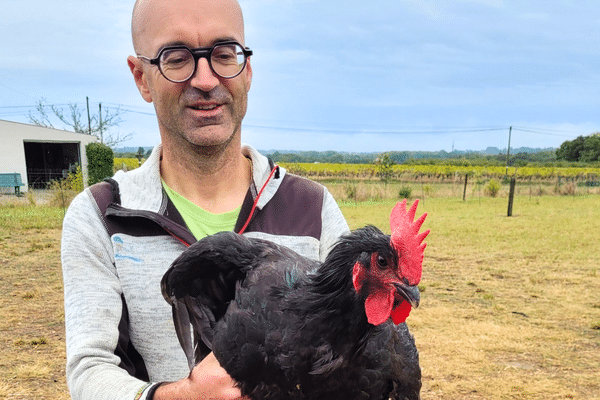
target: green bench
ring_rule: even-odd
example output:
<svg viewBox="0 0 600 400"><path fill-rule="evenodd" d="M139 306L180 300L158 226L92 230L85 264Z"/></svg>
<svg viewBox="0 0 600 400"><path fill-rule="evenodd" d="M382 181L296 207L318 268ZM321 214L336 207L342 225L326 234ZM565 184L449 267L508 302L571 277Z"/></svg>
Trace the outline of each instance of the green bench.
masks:
<svg viewBox="0 0 600 400"><path fill-rule="evenodd" d="M22 182L20 173L0 173L0 187L14 187L16 196L20 196L20 186L25 186Z"/></svg>

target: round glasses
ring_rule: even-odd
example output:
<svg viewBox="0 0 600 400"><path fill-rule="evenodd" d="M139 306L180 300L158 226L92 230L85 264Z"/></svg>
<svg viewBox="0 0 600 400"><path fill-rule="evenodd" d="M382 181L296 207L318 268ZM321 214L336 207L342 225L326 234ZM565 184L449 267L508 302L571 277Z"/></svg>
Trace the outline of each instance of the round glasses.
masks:
<svg viewBox="0 0 600 400"><path fill-rule="evenodd" d="M182 45L165 47L161 49L157 57L152 59L142 56L138 56L141 60L157 66L162 75L168 80L175 83L179 83L187 81L195 74L198 62L200 58L206 58L212 71L218 76L222 78L233 78L239 75L245 67L247 62L247 58L253 54L252 50L243 48L242 45L234 41L228 41L226 42L220 42L211 47L191 49Z"/></svg>

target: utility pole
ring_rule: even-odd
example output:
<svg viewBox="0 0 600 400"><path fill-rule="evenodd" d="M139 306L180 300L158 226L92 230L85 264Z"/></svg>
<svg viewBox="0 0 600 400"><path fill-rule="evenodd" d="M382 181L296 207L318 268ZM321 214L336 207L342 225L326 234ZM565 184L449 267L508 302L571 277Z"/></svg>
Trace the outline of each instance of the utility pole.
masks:
<svg viewBox="0 0 600 400"><path fill-rule="evenodd" d="M99 124L98 126L100 131L100 135L101 143L104 144L103 139L103 133L102 118L101 107L101 103L99 103Z"/></svg>
<svg viewBox="0 0 600 400"><path fill-rule="evenodd" d="M88 134L91 135L91 122L89 106L89 97L86 96L87 109L88 121Z"/></svg>
<svg viewBox="0 0 600 400"><path fill-rule="evenodd" d="M505 175L507 176L508 175L508 171L510 156L510 146L511 138L512 126L510 126L509 131L508 145L506 163L506 171Z"/></svg>

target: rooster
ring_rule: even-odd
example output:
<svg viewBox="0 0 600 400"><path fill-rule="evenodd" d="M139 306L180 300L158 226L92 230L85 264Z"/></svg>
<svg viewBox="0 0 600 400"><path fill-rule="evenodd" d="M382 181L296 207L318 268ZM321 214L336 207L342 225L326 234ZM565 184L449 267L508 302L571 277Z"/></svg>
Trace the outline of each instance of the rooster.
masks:
<svg viewBox="0 0 600 400"><path fill-rule="evenodd" d="M287 248L265 240L249 238L230 232L222 232L196 242L177 258L163 277L161 284L163 295L172 306L177 334L191 367L212 350L219 363L240 386L242 394L256 399L391 399L414 400L420 399L421 375L415 341L404 322L412 308L418 306L420 299L418 287L422 271L423 252L426 246L423 242L429 231L418 233L427 214L414 221L418 200L407 211L406 200L394 207L390 220L392 235L386 235L373 225L358 229L341 238L322 264L304 257ZM193 327L195 342L191 340L190 321Z"/></svg>

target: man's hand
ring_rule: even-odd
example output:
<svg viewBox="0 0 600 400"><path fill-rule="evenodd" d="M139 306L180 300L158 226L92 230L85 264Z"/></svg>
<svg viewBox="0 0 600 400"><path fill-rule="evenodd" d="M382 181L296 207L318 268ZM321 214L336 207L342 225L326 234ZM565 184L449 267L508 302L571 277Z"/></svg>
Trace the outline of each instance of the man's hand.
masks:
<svg viewBox="0 0 600 400"><path fill-rule="evenodd" d="M235 382L220 365L212 351L208 356L197 365L194 368L187 378L177 382L161 385L154 394L153 400L227 400L242 399L240 390L235 386Z"/></svg>

